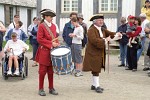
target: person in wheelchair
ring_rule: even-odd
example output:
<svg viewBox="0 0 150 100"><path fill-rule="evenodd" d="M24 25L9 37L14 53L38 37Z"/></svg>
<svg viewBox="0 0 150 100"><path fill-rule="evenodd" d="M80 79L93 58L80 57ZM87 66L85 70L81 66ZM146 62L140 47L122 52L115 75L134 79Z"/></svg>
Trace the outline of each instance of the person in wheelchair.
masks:
<svg viewBox="0 0 150 100"><path fill-rule="evenodd" d="M4 48L4 52L8 52L7 53L9 57L8 64L8 68L9 68L7 73L8 75L12 75L12 70L11 72L13 62L14 60L14 64L15 70L14 75L19 75L19 62L18 64L19 55L23 53L24 52L29 49L29 47L26 43L21 40L17 39L17 35L14 31L11 36L11 40L8 40L8 41L5 46Z"/></svg>

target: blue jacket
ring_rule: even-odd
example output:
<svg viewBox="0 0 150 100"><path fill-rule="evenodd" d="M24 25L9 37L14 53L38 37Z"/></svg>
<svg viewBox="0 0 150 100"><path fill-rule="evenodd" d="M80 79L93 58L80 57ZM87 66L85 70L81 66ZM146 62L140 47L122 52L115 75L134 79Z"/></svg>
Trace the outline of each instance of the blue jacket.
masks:
<svg viewBox="0 0 150 100"><path fill-rule="evenodd" d="M67 22L69 23L66 23L63 30L63 34L62 35L64 40L69 47L71 46L72 42L72 38L70 37L69 36L70 33L73 33L74 29L74 28L71 27L71 22Z"/></svg>
<svg viewBox="0 0 150 100"><path fill-rule="evenodd" d="M28 38L24 31L21 30L20 39L21 40L25 42L26 42L26 41ZM13 29L9 30L5 38L6 41L11 40L11 34L13 33Z"/></svg>
<svg viewBox="0 0 150 100"><path fill-rule="evenodd" d="M33 27L33 28L31 32L32 36L31 41L32 44L38 44L37 40L37 36L38 26L37 26Z"/></svg>
<svg viewBox="0 0 150 100"><path fill-rule="evenodd" d="M122 39L119 40L119 43L122 44L126 45L128 42L128 38L126 34L127 28L127 24L125 24L120 26L119 26L117 30L117 32L125 33L124 35L123 33Z"/></svg>

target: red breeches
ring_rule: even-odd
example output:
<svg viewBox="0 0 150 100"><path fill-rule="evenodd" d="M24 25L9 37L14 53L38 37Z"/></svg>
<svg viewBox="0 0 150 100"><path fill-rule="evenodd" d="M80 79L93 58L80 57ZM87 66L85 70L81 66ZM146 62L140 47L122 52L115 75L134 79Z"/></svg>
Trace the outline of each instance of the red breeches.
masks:
<svg viewBox="0 0 150 100"><path fill-rule="evenodd" d="M52 89L53 87L53 71L52 67L48 66L47 66L40 64L39 67L39 90L42 89L44 89L44 80L46 73L47 73L49 85L49 89Z"/></svg>

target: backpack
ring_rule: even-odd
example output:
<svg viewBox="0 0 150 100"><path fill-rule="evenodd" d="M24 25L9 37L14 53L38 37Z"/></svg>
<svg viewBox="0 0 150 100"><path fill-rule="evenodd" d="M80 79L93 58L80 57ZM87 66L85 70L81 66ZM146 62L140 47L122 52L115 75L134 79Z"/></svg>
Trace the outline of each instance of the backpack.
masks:
<svg viewBox="0 0 150 100"><path fill-rule="evenodd" d="M81 24L82 28L83 26L84 32L84 36L82 40L82 47L86 47L85 46L87 43L87 28L85 23Z"/></svg>
<svg viewBox="0 0 150 100"><path fill-rule="evenodd" d="M84 36L84 37L82 41L82 47L86 47L85 46L87 43L87 37L85 33Z"/></svg>

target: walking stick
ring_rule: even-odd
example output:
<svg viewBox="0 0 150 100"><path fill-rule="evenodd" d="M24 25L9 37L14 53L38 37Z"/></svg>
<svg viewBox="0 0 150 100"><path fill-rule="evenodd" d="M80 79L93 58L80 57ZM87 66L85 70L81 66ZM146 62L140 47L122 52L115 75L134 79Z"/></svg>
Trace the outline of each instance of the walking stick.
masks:
<svg viewBox="0 0 150 100"><path fill-rule="evenodd" d="M108 43L108 75L109 73L109 53L110 55L109 46L109 40Z"/></svg>

